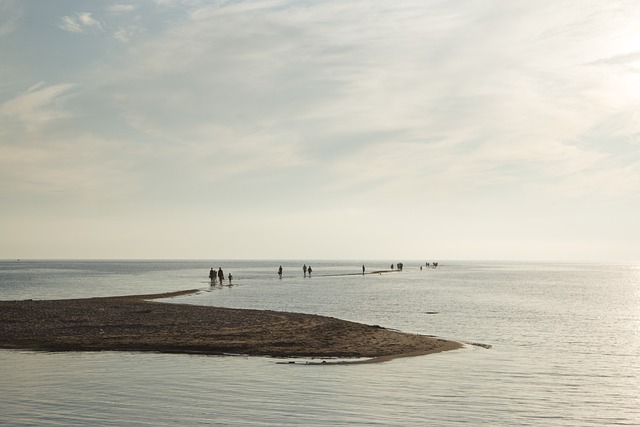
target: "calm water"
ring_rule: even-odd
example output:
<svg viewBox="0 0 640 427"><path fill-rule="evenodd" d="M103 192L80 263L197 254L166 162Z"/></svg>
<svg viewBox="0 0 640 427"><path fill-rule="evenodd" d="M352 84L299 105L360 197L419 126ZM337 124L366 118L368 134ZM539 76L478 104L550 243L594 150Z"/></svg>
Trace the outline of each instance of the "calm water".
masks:
<svg viewBox="0 0 640 427"><path fill-rule="evenodd" d="M560 426L640 425L640 266L605 264L551 264L495 262L441 262L439 269L418 269L419 262L404 262L406 271L380 275L334 276L360 271L361 261L313 261L314 278L302 278L302 262L236 261L36 261L0 262L0 299L41 299L150 293L199 288L199 294L170 300L195 304L268 309L314 313L467 342L492 345L490 349L469 344L462 350L371 365L317 366L282 364L271 358L227 357L130 353L44 353L0 350L0 426L136 425L351 426L545 425ZM220 267L233 274L235 286L210 288L206 280L209 267ZM390 263L365 261L368 271L388 268ZM280 263L286 272L280 281L275 274Z"/></svg>

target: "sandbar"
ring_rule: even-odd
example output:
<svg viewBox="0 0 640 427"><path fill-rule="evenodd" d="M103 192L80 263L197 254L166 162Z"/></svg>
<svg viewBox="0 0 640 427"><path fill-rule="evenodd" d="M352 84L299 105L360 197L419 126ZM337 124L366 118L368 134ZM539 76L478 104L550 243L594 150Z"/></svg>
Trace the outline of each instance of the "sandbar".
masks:
<svg viewBox="0 0 640 427"><path fill-rule="evenodd" d="M57 300L0 301L0 348L57 351L139 351L220 355L241 355L289 358L365 358L368 362L389 360L393 358L423 355L460 348L463 344L430 336L404 333L374 325L366 325L325 316L264 310L236 309L153 301L197 292L197 290L161 294Z"/></svg>

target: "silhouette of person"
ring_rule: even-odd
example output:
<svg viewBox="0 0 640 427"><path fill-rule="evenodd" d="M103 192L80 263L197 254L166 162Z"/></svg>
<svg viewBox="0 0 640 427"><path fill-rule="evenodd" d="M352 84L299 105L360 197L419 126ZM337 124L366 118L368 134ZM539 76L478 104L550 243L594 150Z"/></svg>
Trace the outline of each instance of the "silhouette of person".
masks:
<svg viewBox="0 0 640 427"><path fill-rule="evenodd" d="M304 265L303 266L303 272L305 279L307 275L307 268L306 264Z"/></svg>
<svg viewBox="0 0 640 427"><path fill-rule="evenodd" d="M363 263L362 268L362 273L364 276L365 272L365 266Z"/></svg>
<svg viewBox="0 0 640 427"><path fill-rule="evenodd" d="M216 279L216 275L213 269L214 268L211 268L209 273L209 277L212 285L215 284Z"/></svg>
<svg viewBox="0 0 640 427"><path fill-rule="evenodd" d="M233 276L232 275L230 272L228 276L229 284L230 285L231 285Z"/></svg>
<svg viewBox="0 0 640 427"><path fill-rule="evenodd" d="M280 279L282 278L283 270L282 266L280 266L278 270L278 275Z"/></svg>
<svg viewBox="0 0 640 427"><path fill-rule="evenodd" d="M309 267L308 265L307 270L309 277L311 277L312 271L312 269L310 265Z"/></svg>
<svg viewBox="0 0 640 427"><path fill-rule="evenodd" d="M223 271L219 266L218 273L218 278L221 285L223 284L224 279L224 275Z"/></svg>

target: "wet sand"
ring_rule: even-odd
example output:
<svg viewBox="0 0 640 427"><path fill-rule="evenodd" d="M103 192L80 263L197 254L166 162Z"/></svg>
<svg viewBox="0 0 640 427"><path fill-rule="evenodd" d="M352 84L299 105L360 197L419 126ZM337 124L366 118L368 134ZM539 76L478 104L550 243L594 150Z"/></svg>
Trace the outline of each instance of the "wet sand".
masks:
<svg viewBox="0 0 640 427"><path fill-rule="evenodd" d="M153 299L166 298L198 292L194 290L166 294L62 300L50 300L0 301L0 348L54 351L145 351L169 353L190 353L219 355L238 354L256 356L322 358L369 358L373 361L381 361L399 357L416 356L461 348L460 343L427 336L403 333L378 326L365 325L324 316L260 310L234 309L158 302Z"/></svg>

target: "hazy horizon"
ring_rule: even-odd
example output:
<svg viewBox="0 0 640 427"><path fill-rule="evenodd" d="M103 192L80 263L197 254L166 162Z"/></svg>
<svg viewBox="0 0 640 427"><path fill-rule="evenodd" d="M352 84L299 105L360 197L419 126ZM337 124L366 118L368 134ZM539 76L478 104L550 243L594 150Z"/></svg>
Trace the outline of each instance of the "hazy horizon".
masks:
<svg viewBox="0 0 640 427"><path fill-rule="evenodd" d="M631 260L620 261L612 260L583 261L567 259L442 259L435 258L413 259L400 259L396 258L380 259L359 259L351 258L347 259L309 258L300 259L288 258L233 258L229 259L221 258L128 258L10 258L8 259L0 259L0 262L128 262L215 262L215 268L220 266L224 267L224 264L218 265L218 263L247 262L251 261L262 262L273 262L275 267L292 263L303 265L311 262L332 263L330 262L346 263L353 262L356 269L360 271L361 263L383 263L389 265L399 262L404 263L404 269L417 269L421 266L427 268L425 263L429 263L429 268L445 268L453 263L497 263L520 264L577 265L601 265L605 264L612 265L627 265L632 266L640 262ZM438 262L437 266L433 267L433 262ZM372 267L366 264L364 265L370 268Z"/></svg>
<svg viewBox="0 0 640 427"><path fill-rule="evenodd" d="M469 0L329 1L254 0L209 2L204 0L84 1L0 0L0 259L300 259L584 261L638 262L640 251L640 103L640 3L629 0L614 2Z"/></svg>

